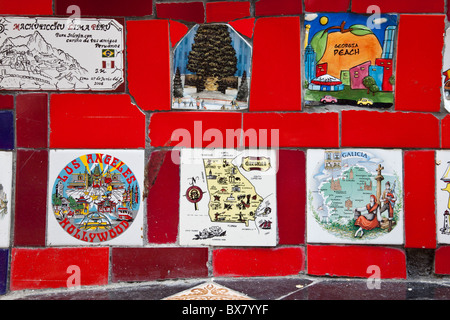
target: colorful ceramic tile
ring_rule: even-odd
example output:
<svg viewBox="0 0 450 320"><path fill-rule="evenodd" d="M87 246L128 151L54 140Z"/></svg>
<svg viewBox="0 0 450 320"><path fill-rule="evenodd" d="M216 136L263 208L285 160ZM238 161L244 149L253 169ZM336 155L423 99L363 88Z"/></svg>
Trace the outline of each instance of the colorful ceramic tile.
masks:
<svg viewBox="0 0 450 320"><path fill-rule="evenodd" d="M124 70L123 41L124 29L120 23L112 19L77 19L45 17L41 18L11 17L1 17L0 22L0 88L10 90L114 90L124 82Z"/></svg>
<svg viewBox="0 0 450 320"><path fill-rule="evenodd" d="M47 224L48 231L47 240L47 245L85 245L94 244L107 245L111 244L142 245L143 241L143 205L142 200L144 169L144 150L50 150L49 190L48 195Z"/></svg>
<svg viewBox="0 0 450 320"><path fill-rule="evenodd" d="M181 149L180 192L180 209L179 240L181 245L253 246L275 246L277 241L276 171L277 167L276 152L272 150L200 149Z"/></svg>
<svg viewBox="0 0 450 320"><path fill-rule="evenodd" d="M202 284L163 299L164 300L255 300L243 294L225 287L216 283L212 282L207 282ZM192 306L187 308L191 308L190 310L186 309L182 309L187 312L184 314L200 314L198 307ZM213 316L212 312L209 316Z"/></svg>
<svg viewBox="0 0 450 320"><path fill-rule="evenodd" d="M308 150L307 155L307 242L312 243L340 243L363 244L403 244L403 185L402 154L401 150L363 149L336 149L330 150Z"/></svg>
<svg viewBox="0 0 450 320"><path fill-rule="evenodd" d="M249 43L230 26L225 24L210 24L206 25L195 25L179 43L174 51L173 66L174 75L172 84L173 96L172 109L200 110L232 110L247 109L251 74L252 49Z"/></svg>
<svg viewBox="0 0 450 320"><path fill-rule="evenodd" d="M450 218L449 220L450 212L450 151L446 150L437 150L436 153L436 202L436 221L437 237L438 243L450 244Z"/></svg>
<svg viewBox="0 0 450 320"><path fill-rule="evenodd" d="M10 240L11 213L11 209L12 201L11 203L12 185L12 164L13 156L12 152L0 152L0 218L0 248L4 248L9 246Z"/></svg>
<svg viewBox="0 0 450 320"><path fill-rule="evenodd" d="M316 106L328 104L334 104L384 108L392 106L394 99L393 89L394 77L395 37L397 26L397 15L381 14L375 19L371 16L348 13L315 13L305 15L304 72L305 76L304 83L305 105L310 106Z"/></svg>
<svg viewBox="0 0 450 320"><path fill-rule="evenodd" d="M450 50L447 48L450 48L450 28L446 30L446 31L444 39L445 50L443 60L443 88L444 106L447 111L450 112Z"/></svg>

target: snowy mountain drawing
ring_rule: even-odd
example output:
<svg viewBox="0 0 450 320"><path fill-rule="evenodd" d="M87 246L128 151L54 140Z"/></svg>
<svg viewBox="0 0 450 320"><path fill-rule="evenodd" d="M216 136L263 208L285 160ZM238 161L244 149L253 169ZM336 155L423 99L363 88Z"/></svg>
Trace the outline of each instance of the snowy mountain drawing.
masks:
<svg viewBox="0 0 450 320"><path fill-rule="evenodd" d="M55 89L70 88L78 87L82 82L79 78L88 73L86 69L81 66L77 60L67 53L60 49L55 48L46 41L38 31L33 32L35 33L25 36L9 37L4 40L0 47L0 87L5 87L9 88L16 87L20 88L27 87L47 87Z"/></svg>

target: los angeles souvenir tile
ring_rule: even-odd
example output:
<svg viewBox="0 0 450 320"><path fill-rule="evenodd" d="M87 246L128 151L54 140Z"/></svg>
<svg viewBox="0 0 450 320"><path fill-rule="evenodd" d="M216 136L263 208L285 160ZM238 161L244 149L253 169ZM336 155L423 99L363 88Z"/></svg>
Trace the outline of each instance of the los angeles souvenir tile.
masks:
<svg viewBox="0 0 450 320"><path fill-rule="evenodd" d="M47 218L48 233L47 238L47 245L143 245L143 205L142 200L144 169L144 150L50 150L49 186Z"/></svg>
<svg viewBox="0 0 450 320"><path fill-rule="evenodd" d="M307 242L312 243L341 243L364 244L403 244L403 210L402 155L401 150L355 149L325 150L307 150Z"/></svg>
<svg viewBox="0 0 450 320"><path fill-rule="evenodd" d="M11 210L11 206L12 204L11 200L12 184L12 152L0 152L0 217L0 248L4 248L9 247L10 239Z"/></svg>
<svg viewBox="0 0 450 320"><path fill-rule="evenodd" d="M436 217L437 239L439 243L450 244L450 218L449 220L450 212L450 151L438 150L436 152L436 202Z"/></svg>
<svg viewBox="0 0 450 320"><path fill-rule="evenodd" d="M395 36L397 27L397 16L390 14L381 14L376 17L349 13L317 13L305 15L305 37L304 50L305 76L304 83L305 105L310 106L317 106L329 104L334 104L384 108L392 106L393 102Z"/></svg>
<svg viewBox="0 0 450 320"><path fill-rule="evenodd" d="M123 57L124 43L123 37L124 33L123 26L114 19L79 19L44 17L29 18L25 17L0 17L0 89L11 90L114 90L124 82Z"/></svg>
<svg viewBox="0 0 450 320"><path fill-rule="evenodd" d="M253 246L275 246L277 239L276 171L277 167L276 153L272 150L253 150L217 149L210 150L200 149L181 149L180 192L180 211L179 240L181 245Z"/></svg>
<svg viewBox="0 0 450 320"><path fill-rule="evenodd" d="M223 24L209 24L207 25L196 25L185 35L175 48L173 56L173 70L174 76L172 86L172 94L173 98L172 109L203 110L232 110L247 109L251 74L252 49L249 43L229 25Z"/></svg>

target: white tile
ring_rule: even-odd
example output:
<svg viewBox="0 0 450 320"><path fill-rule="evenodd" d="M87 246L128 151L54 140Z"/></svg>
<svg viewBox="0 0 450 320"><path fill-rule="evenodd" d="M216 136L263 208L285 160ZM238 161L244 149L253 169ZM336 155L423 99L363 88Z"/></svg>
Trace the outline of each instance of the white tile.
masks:
<svg viewBox="0 0 450 320"><path fill-rule="evenodd" d="M357 149L341 149L331 150L318 149L307 151L307 243L340 243L363 244L403 244L403 185L402 154L401 150ZM390 188L394 190L396 198L393 208L393 224L390 232L388 227L389 211L388 206L384 212L383 194L386 188L386 182L390 182ZM372 195L381 203L373 208L373 216L366 210ZM382 179L377 191L378 184L377 179L379 165L383 168L381 172ZM359 226L355 225L360 212ZM361 226L361 230L355 236Z"/></svg>
<svg viewBox="0 0 450 320"><path fill-rule="evenodd" d="M212 150L198 149L181 149L180 211L179 240L181 245L252 246L275 246L277 239L276 177L277 163L276 152L272 150L251 150L219 149ZM260 157L259 164L255 157Z"/></svg>
<svg viewBox="0 0 450 320"><path fill-rule="evenodd" d="M50 157L47 223L47 245L143 245L143 203L142 198L144 175L144 150L50 150ZM94 178L101 171L101 181ZM75 206L74 200L80 205ZM131 199L126 198L129 193ZM132 217L130 221L128 215Z"/></svg>
<svg viewBox="0 0 450 320"><path fill-rule="evenodd" d="M450 233L449 218L448 214L450 213L450 176L449 172L450 166L450 151L445 150L436 150L436 217L437 239L439 243L450 244Z"/></svg>
<svg viewBox="0 0 450 320"><path fill-rule="evenodd" d="M12 213L11 209L12 203L11 199L12 187L12 162L13 156L12 152L1 151L0 154L0 218L0 248L5 248L9 247L10 241L10 237L11 219Z"/></svg>

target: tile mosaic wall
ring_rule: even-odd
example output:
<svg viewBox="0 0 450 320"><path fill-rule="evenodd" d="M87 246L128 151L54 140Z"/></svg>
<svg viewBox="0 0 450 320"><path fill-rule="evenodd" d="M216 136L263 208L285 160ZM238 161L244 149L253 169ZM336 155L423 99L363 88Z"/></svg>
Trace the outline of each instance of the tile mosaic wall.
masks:
<svg viewBox="0 0 450 320"><path fill-rule="evenodd" d="M321 276L368 277L367 266L378 265L382 278L408 279L408 248L433 250L435 256L432 275L449 275L449 199L447 180L450 118L447 95L449 70L447 1L340 0L331 2L311 0L207 1L114 1L107 4L83 0L24 0L0 5L0 295L16 290L68 287L74 265L81 269L81 286L123 282L189 278L312 275Z"/></svg>

